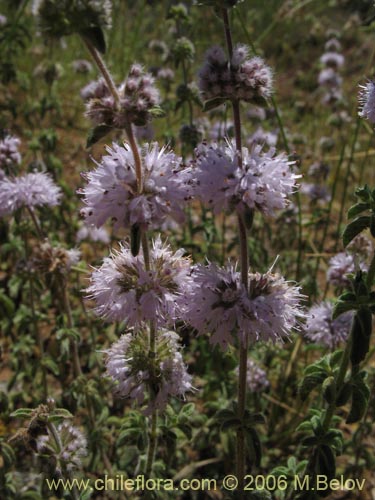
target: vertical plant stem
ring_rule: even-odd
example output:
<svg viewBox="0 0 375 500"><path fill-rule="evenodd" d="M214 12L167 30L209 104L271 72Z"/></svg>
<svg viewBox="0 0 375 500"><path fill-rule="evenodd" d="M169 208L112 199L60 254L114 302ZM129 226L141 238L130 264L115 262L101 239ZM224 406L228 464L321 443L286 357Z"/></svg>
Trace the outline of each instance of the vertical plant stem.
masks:
<svg viewBox="0 0 375 500"><path fill-rule="evenodd" d="M67 287L66 282L63 283L63 288L62 292L63 296L64 307L67 319L68 328L73 330L74 326L73 319ZM71 340L71 344L73 353L73 358L74 376L77 377L82 375L81 367L79 358L78 345L76 340Z"/></svg>
<svg viewBox="0 0 375 500"><path fill-rule="evenodd" d="M56 444L58 451L59 455L63 448L61 440L59 435L55 426L52 422L47 422L47 427L51 434ZM73 499L74 500L79 500L80 496L77 491L76 486L74 485L70 492ZM65 466L63 466L62 469L62 473L65 478L70 479L70 475L69 471L67 471Z"/></svg>
<svg viewBox="0 0 375 500"><path fill-rule="evenodd" d="M153 463L154 461L157 442L157 410L153 410L151 417L151 423L150 428L148 448L147 455L146 469L145 474L147 478L151 476Z"/></svg>
<svg viewBox="0 0 375 500"><path fill-rule="evenodd" d="M34 296L34 284L31 276L29 280L30 294L30 303L32 314L32 321L34 330L35 338L36 336L38 346L40 359L42 359L44 353L43 340L39 331L36 316ZM46 401L48 396L47 375L45 366L41 363L42 375L43 396Z"/></svg>
<svg viewBox="0 0 375 500"><path fill-rule="evenodd" d="M157 442L157 410L153 409L151 416L151 420L150 424L149 433L147 457L145 473L146 477L150 477L154 460ZM156 357L156 328L155 321L150 321L149 330L149 351L148 355L150 360L154 361ZM146 233L142 233L142 246L146 271L150 271L150 256L148 240ZM151 374L152 379L155 374Z"/></svg>
<svg viewBox="0 0 375 500"><path fill-rule="evenodd" d="M83 37L82 38L89 52L93 59L106 82L110 91L118 105L120 101L120 97L118 91L111 75L105 63L100 54L97 50L87 38Z"/></svg>
<svg viewBox="0 0 375 500"><path fill-rule="evenodd" d="M41 241L45 240L45 236L42 230L38 220L33 209L28 206L26 206L26 208L34 224L37 234Z"/></svg>
<svg viewBox="0 0 375 500"><path fill-rule="evenodd" d="M345 151L345 144L343 144L338 164L335 173L331 193L331 195L328 207L328 211L326 221L324 226L322 239L319 248L318 246L319 255L316 262L314 274L314 280L316 280L318 275L320 261L321 255L324 250L325 243L328 232L331 216L333 204L335 197L340 172L344 157Z"/></svg>
<svg viewBox="0 0 375 500"><path fill-rule="evenodd" d="M337 232L335 248L336 253L338 245L340 238L340 233L343 217L345 206L347 192L349 183L349 179L351 171L351 167L353 162L355 149L357 142L358 137L361 124L361 119L358 115L352 144L349 158L346 171L343 191L342 195L340 211L338 224L337 228Z"/></svg>
<svg viewBox="0 0 375 500"><path fill-rule="evenodd" d="M247 370L248 340L247 336L240 339L239 352L239 367L238 390L238 419L243 423L245 415L246 403L246 378ZM246 449L244 428L242 424L237 431L236 452L236 473L238 481L239 496L240 500L244 498L244 481L246 466ZM241 276L241 280L247 291L248 289L248 268L249 262L247 238L247 230L242 216L238 214L238 223L240 250ZM242 147L241 126L240 107L239 100L233 99L232 104L234 123L236 150L238 158L239 167L242 168ZM222 13L223 22L229 60L231 60L233 53L233 45L227 9L223 8Z"/></svg>
<svg viewBox="0 0 375 500"><path fill-rule="evenodd" d="M142 163L137 142L134 135L131 123L128 122L125 129L130 146L133 154L135 165L135 169L137 181L137 193L141 193L143 189Z"/></svg>
<svg viewBox="0 0 375 500"><path fill-rule="evenodd" d="M38 347L40 360L42 360L43 355L44 351L43 342L38 326L38 323L36 315L35 302L35 298L33 278L30 275L29 280L29 296L32 319L32 325L34 334ZM42 375L43 398L46 399L48 396L47 375L45 366L41 363L40 364ZM29 259L29 249L28 242L26 234L23 234L23 239L25 254L25 258L27 262ZM34 213L34 217L32 219L38 231L39 225L36 218ZM33 214L32 210L27 207L30 214Z"/></svg>

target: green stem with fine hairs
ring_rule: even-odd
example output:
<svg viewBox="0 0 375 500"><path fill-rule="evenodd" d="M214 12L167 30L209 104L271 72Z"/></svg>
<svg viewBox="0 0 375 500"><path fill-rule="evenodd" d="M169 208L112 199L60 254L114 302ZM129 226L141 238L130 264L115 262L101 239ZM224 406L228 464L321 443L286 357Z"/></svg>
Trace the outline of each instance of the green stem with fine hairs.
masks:
<svg viewBox="0 0 375 500"><path fill-rule="evenodd" d="M338 245L340 238L340 233L344 212L347 193L348 188L349 184L349 179L351 171L351 167L354 159L355 148L357 141L361 124L361 118L358 115L352 144L349 158L345 175L344 187L342 195L339 219L337 227L337 232L335 248L336 253Z"/></svg>
<svg viewBox="0 0 375 500"><path fill-rule="evenodd" d="M120 96L117 89L113 79L105 63L100 54L91 42L91 41L84 37L82 39L102 75L106 82L109 89L115 100L118 106L120 102Z"/></svg>
<svg viewBox="0 0 375 500"><path fill-rule="evenodd" d="M246 405L246 381L247 369L248 347L248 336L240 340L239 351L239 367L238 390L238 417L241 422L244 421ZM236 473L238 481L239 495L240 500L244 498L244 482L246 467L246 438L242 424L237 430L236 443ZM247 229L242 216L238 214L238 225L240 249L241 280L247 291L248 289L248 268L249 262L247 238ZM241 127L240 104L238 99L233 99L232 104L234 123L236 149L239 167L242 168L242 148ZM233 53L233 45L229 20L227 9L222 8L222 16L229 60L231 60Z"/></svg>
<svg viewBox="0 0 375 500"><path fill-rule="evenodd" d="M58 452L59 453L61 452L63 448L61 440L56 428L54 424L50 421L47 422L47 427L56 444ZM73 499L74 500L79 500L80 496L77 491L76 486L74 485L70 492ZM66 469L65 465L63 463L62 465L62 473L65 478L70 479L71 474Z"/></svg>

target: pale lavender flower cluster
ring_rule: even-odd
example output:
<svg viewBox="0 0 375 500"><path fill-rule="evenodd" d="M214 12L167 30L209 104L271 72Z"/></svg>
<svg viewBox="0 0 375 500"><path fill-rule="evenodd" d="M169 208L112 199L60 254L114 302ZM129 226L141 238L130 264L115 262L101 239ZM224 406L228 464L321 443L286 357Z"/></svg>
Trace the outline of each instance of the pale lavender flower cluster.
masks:
<svg viewBox="0 0 375 500"><path fill-rule="evenodd" d="M304 336L312 342L323 345L331 349L337 348L339 344L346 341L348 337L353 316L353 313L350 311L340 315L336 319L332 320L333 308L333 304L327 300L311 307L307 315L307 319L304 328Z"/></svg>
<svg viewBox="0 0 375 500"><path fill-rule="evenodd" d="M7 169L7 168L21 163L21 155L19 151L20 143L19 138L10 135L6 135L3 139L0 139L0 169Z"/></svg>
<svg viewBox="0 0 375 500"><path fill-rule="evenodd" d="M209 205L217 215L223 210L230 211L236 210L240 213L244 212L247 208L256 209L266 215L274 215L276 211L285 208L288 204L288 198L296 189L296 181L300 176L295 174L291 168L292 164L284 154L276 155L273 148L266 152L262 152L262 146L256 145L249 151L245 146L242 150L242 169L239 165L237 153L233 144L228 144L225 148L217 145L208 146L203 144L197 148L194 175L197 183L196 192L203 202Z"/></svg>
<svg viewBox="0 0 375 500"><path fill-rule="evenodd" d="M232 266L221 268L212 262L208 266L198 265L192 271L193 287L185 311L185 320L196 329L199 335L210 333L210 343L221 346L224 351L234 340L234 334L243 343L247 337L250 342L260 341L277 341L288 336L293 328L297 326L297 317L303 315L300 303L302 296L298 287L289 284L280 275L269 272L264 274L256 273L249 273L249 294L242 283L240 273Z"/></svg>
<svg viewBox="0 0 375 500"><path fill-rule="evenodd" d="M191 198L191 176L190 169L186 169L181 166L181 159L165 148L159 149L157 142L150 145L145 144L140 151L143 167L143 187L142 192L138 193L134 158L131 150L125 143L122 147L114 142L112 148L107 147L108 155L103 157L96 170L89 172L84 176L88 185L79 191L84 197L83 201L87 206L81 212L88 224L93 224L97 227L101 227L108 218L114 222L116 228L123 227L129 228L136 223L143 229L160 228L168 215L179 222L183 222L184 218L183 206Z"/></svg>
<svg viewBox="0 0 375 500"><path fill-rule="evenodd" d="M324 92L322 100L324 104L335 104L342 99L342 92L341 88L342 84L342 79L338 72L344 63L344 57L340 52L341 46L338 40L333 37L328 40L325 46L326 52L320 57L320 62L323 67L319 73L318 82L320 86L324 88Z"/></svg>
<svg viewBox="0 0 375 500"><path fill-rule="evenodd" d="M5 177L0 181L0 216L4 216L12 214L18 209L22 207L27 207L32 209L38 206L55 206L59 204L61 196L61 191L48 174L43 172L33 172L15 178Z"/></svg>
<svg viewBox="0 0 375 500"><path fill-rule="evenodd" d="M103 243L104 244L110 244L110 237L107 231L104 227L97 228L94 226L88 225L84 225L77 230L76 239L77 243L87 240L87 241Z"/></svg>
<svg viewBox="0 0 375 500"><path fill-rule="evenodd" d="M319 203L317 202L325 203L329 201L331 197L329 191L325 185L316 184L312 183L307 183L303 182L301 185L300 192L308 196L313 203Z"/></svg>
<svg viewBox="0 0 375 500"><path fill-rule="evenodd" d="M139 406L145 402L146 394L150 392L153 394L153 399L149 398L144 413L149 414L155 409L164 410L170 397L184 397L186 392L192 390L191 377L188 373L183 361L178 341L178 335L174 332L162 329L158 333L156 340L156 350L154 359L148 356L148 333L146 329L138 331L136 335L129 333L123 335L106 352L106 373L116 384L115 390L119 396L134 399Z"/></svg>
<svg viewBox="0 0 375 500"><path fill-rule="evenodd" d="M199 72L199 87L205 99L209 100L217 98L236 100L238 99L250 102L254 102L261 98L265 99L271 96L272 88L272 82L273 78L271 69L267 66L262 58L258 57L249 58L249 50L247 46L239 45L234 48L232 57L229 62L224 51L221 47L215 46L209 49L206 54L204 63Z"/></svg>
<svg viewBox="0 0 375 500"><path fill-rule="evenodd" d="M35 247L32 258L32 264L36 270L46 275L52 274L65 275L70 272L72 267L78 264L82 255L79 250L75 248L71 249L66 249L60 245L54 245L48 240L46 240Z"/></svg>
<svg viewBox="0 0 375 500"><path fill-rule="evenodd" d="M327 280L335 286L340 287L347 287L350 283L349 274L354 274L358 268L358 270L366 271L368 267L366 263L355 258L355 256L347 252L341 252L329 259L329 266L327 272Z"/></svg>
<svg viewBox="0 0 375 500"><path fill-rule="evenodd" d="M45 455L52 455L56 460L56 471L61 474L65 471L69 472L73 470L81 467L83 458L87 455L87 440L81 431L76 427L67 422L63 422L57 426L56 430L59 438L60 443L56 443L56 439L50 432L46 435L41 435L37 438L36 445L38 453Z"/></svg>
<svg viewBox="0 0 375 500"><path fill-rule="evenodd" d="M268 388L270 384L266 373L254 360L249 358L247 362L246 382L249 389L252 393L260 392ZM237 366L236 371L237 377L239 373L239 369Z"/></svg>
<svg viewBox="0 0 375 500"><path fill-rule="evenodd" d="M81 74L86 74L92 71L92 64L88 61L84 59L80 59L72 62L72 67L75 72Z"/></svg>
<svg viewBox="0 0 375 500"><path fill-rule="evenodd" d="M192 280L190 276L190 259L183 256L185 250L181 249L173 253L169 246L164 244L159 237L153 243L150 253L150 269L146 269L143 256L139 255L134 257L127 245L121 246L119 250L113 251L110 257L104 259L102 266L94 271L91 277L91 284L87 290L89 297L96 301L96 313L100 316L109 320L118 321L123 321L129 326L140 326L144 321L153 320L159 326L165 326L170 325L182 316L187 294L192 285Z"/></svg>
<svg viewBox="0 0 375 500"><path fill-rule="evenodd" d="M151 74L145 72L141 65L137 64L133 64L126 79L117 89L119 96L119 102L117 102L102 78L97 81L91 83L82 89L81 95L86 101L86 114L92 121L94 125L100 125L104 124L111 127L122 129L128 124L133 123L138 126L142 126L152 120L152 110L160 104L160 97L159 92L155 86L155 81Z"/></svg>
<svg viewBox="0 0 375 500"><path fill-rule="evenodd" d="M274 148L276 146L278 138L278 131L267 131L263 129L260 125L255 131L249 138L247 142L250 148L257 144Z"/></svg>
<svg viewBox="0 0 375 500"><path fill-rule="evenodd" d="M359 101L360 107L359 116L368 120L372 123L375 123L375 82L371 80L364 85L360 85Z"/></svg>

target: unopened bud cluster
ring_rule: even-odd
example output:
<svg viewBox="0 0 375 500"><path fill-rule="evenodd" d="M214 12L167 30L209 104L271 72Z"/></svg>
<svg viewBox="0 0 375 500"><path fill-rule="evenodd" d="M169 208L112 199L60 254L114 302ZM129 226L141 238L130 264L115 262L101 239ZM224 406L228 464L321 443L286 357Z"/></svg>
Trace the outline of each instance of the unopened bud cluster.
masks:
<svg viewBox="0 0 375 500"><path fill-rule="evenodd" d="M249 51L247 46L241 45L237 45L229 62L224 51L221 47L216 46L209 49L206 54L206 59L199 73L199 87L205 99L209 100L218 98L236 100L243 100L247 102L252 102L270 97L272 90L272 71L265 63L263 59L259 57L255 57L249 58Z"/></svg>
<svg viewBox="0 0 375 500"><path fill-rule="evenodd" d="M154 84L154 79L151 74L145 72L140 64L133 64L129 72L127 79L118 87L119 101L111 93L103 78L96 82L92 82L82 90L81 95L86 101L86 114L92 121L94 125L106 125L110 127L122 129L130 122L138 126L144 126L152 119L152 110L160 103L160 97L159 92Z"/></svg>
<svg viewBox="0 0 375 500"><path fill-rule="evenodd" d="M106 28L111 26L111 0L34 0L33 7L33 13L37 16L39 27L49 35L59 37L76 33L83 34L87 29L99 27Z"/></svg>

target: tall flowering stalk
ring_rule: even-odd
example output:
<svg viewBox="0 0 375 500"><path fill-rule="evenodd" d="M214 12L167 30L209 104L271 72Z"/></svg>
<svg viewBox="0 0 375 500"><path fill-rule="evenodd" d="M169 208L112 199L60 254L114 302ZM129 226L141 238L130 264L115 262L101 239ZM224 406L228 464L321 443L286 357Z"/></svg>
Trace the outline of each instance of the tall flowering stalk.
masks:
<svg viewBox="0 0 375 500"><path fill-rule="evenodd" d="M152 76L146 73L140 65L133 64L125 81L120 86L116 86L98 50L87 37L83 36L84 41L105 80L98 80L86 93L86 113L96 127L93 132L94 139L104 135L112 128L125 129L128 144L113 144L94 172L86 174L87 186L81 190L86 207L82 212L88 222L99 228L110 217L117 227L130 229L130 246L126 245L106 259L101 267L93 273L88 293L97 302L96 313L107 319L124 321L128 332L106 352L107 373L117 384L117 390L120 395L132 398L141 406L145 397L145 389L149 394L148 408L144 411L150 418L149 438L145 472L148 477L151 473L157 444L157 412L165 408L169 396L183 396L191 387L191 378L187 373L178 347L176 334L160 328L171 326L181 313L180 308L189 285L190 260L182 257L183 250L174 254L157 238L150 249L147 233L148 229L159 229L169 215L181 222L184 218L182 208L190 196L190 175L181 166L181 160L173 152L155 145L139 147L133 131L133 125L146 125L159 103L159 95Z"/></svg>
<svg viewBox="0 0 375 500"><path fill-rule="evenodd" d="M240 101L256 104L270 97L272 88L272 71L260 57L249 57L249 50L245 45L233 45L227 7L220 2L215 2L223 20L228 55L219 47L212 47L206 54L206 60L199 74L199 85L208 110L229 100L232 106L235 136L234 143L228 142L226 147L214 145L210 147L203 145L197 148L195 164L197 195L217 213L223 210L236 213L240 248L240 269L230 266L221 270L214 264L202 268L198 266L192 274L197 287L196 297L188 311L189 322L201 333L211 332L211 342L219 344L224 349L237 338L239 352L237 420L236 467L240 499L244 497L244 480L246 469L246 457L247 423L246 394L249 344L259 340L276 340L288 335L301 311L299 303L302 297L298 287L291 286L281 277L270 270L264 274L249 272L248 233L252 227L255 210L270 216L287 205L289 195L294 192L297 177L292 170L292 163L283 155L276 155L274 150L264 153L261 146L254 145L250 151L242 145L242 133L240 107ZM256 462L259 457L253 456L251 462ZM207 292L202 297L202 289Z"/></svg>

